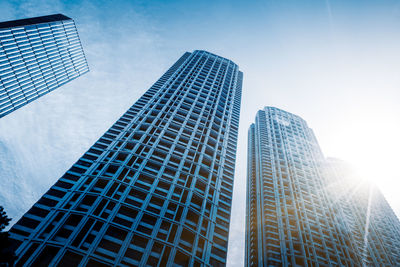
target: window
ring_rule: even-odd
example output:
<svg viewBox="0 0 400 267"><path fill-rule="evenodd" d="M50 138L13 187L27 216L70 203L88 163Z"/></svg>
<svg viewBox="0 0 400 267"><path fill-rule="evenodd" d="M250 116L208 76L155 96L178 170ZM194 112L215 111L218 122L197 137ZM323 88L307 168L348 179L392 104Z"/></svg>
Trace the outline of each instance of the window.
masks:
<svg viewBox="0 0 400 267"><path fill-rule="evenodd" d="M175 264L179 266L189 266L189 256L186 255L179 251L177 251L174 259L174 264Z"/></svg>

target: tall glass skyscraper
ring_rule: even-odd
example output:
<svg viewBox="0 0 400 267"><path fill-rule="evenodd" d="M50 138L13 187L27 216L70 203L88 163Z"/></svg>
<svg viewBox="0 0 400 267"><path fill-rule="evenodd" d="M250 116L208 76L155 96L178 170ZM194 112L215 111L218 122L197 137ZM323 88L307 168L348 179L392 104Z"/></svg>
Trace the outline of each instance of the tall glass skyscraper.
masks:
<svg viewBox="0 0 400 267"><path fill-rule="evenodd" d="M9 231L17 244L17 265L66 266L147 266L225 266L226 258L234 173L242 81L242 74L232 61L204 51L196 51L183 55L49 190Z"/></svg>
<svg viewBox="0 0 400 267"><path fill-rule="evenodd" d="M248 140L248 165L246 227L246 247L245 266L252 266L381 266L398 266L399 230L399 221L381 195L368 205L369 200L361 197L361 195L369 196L369 190L362 190L365 194L359 194L357 203L348 196L347 203L337 189L337 180L332 173L320 149L313 132L304 120L294 114L272 107L267 107L257 113L255 124L250 125ZM396 237L388 237L391 231ZM376 249L371 255L366 252ZM369 224L371 220L375 221L373 225ZM385 223L386 215L390 217ZM364 235L365 231L372 234ZM371 213L372 208L376 211Z"/></svg>
<svg viewBox="0 0 400 267"><path fill-rule="evenodd" d="M72 19L61 14L52 15L5 22L0 22L0 118L53 90L73 79L89 71L76 27Z"/></svg>
<svg viewBox="0 0 400 267"><path fill-rule="evenodd" d="M349 242L350 234L339 217L335 216L325 190L326 183L321 171L324 158L313 133L304 120L294 114L272 107L267 107L257 113L256 122L250 126L248 138L248 166L246 228L246 252L245 262L246 266L330 266L344 265L349 266L360 266L359 262L354 249Z"/></svg>

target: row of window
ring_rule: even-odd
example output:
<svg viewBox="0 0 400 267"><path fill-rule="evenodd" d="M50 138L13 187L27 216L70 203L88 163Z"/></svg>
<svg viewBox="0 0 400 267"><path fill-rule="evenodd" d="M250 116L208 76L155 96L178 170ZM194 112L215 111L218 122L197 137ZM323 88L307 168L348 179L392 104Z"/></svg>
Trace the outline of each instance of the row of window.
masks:
<svg viewBox="0 0 400 267"><path fill-rule="evenodd" d="M235 153L235 149L237 133L227 135L227 129L233 106L232 99L232 87L221 87L217 77L205 76L209 78L198 83L196 78L189 82L188 76L201 69L188 66L203 58L195 53L192 57L185 56L181 58L182 67L175 65L114 124L110 129L41 199L35 206L47 211L51 209L58 212L46 215L50 224L40 226L32 221L17 223L13 231L24 231L24 225L32 225L47 244L69 243L68 247L78 253L96 247L91 255L108 263L121 257L121 264L139 265L147 263L164 265L168 262L182 265L208 263L220 267L225 263L231 204ZM37 210L27 213L24 219L40 222L35 214ZM220 90L202 87L208 80ZM233 127L230 131L237 131L237 120ZM238 119L237 102L235 118ZM174 82L180 80L183 87ZM70 221L68 216L78 218ZM89 219L81 218L85 213ZM65 214L58 219L60 213Z"/></svg>

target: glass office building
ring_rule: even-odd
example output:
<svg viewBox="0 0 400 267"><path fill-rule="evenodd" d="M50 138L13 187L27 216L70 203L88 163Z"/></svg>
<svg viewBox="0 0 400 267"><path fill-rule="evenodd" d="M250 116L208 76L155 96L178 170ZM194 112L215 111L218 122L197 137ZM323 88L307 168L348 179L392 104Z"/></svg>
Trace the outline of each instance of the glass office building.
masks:
<svg viewBox="0 0 400 267"><path fill-rule="evenodd" d="M17 265L74 266L81 264L85 266L225 266L231 206L242 82L242 74L232 61L204 51L196 51L183 55L48 191L9 231L17 244Z"/></svg>
<svg viewBox="0 0 400 267"><path fill-rule="evenodd" d="M246 247L245 266L252 266L361 266L350 240L350 233L343 221L333 210L330 200L325 193L327 184L322 174L321 169L324 159L312 130L307 125L303 119L291 113L272 107L267 107L257 113L255 124L251 125L248 133L248 165L246 227Z"/></svg>
<svg viewBox="0 0 400 267"><path fill-rule="evenodd" d="M4 22L0 22L0 118L53 90L73 79L89 71L76 27L72 19L61 14L56 14L47 16Z"/></svg>
<svg viewBox="0 0 400 267"><path fill-rule="evenodd" d="M399 220L378 188L368 180L363 179L356 174L348 164L338 159L328 158L326 164L326 174L329 179L329 188L328 193L334 204L335 211L343 217L347 227L351 230L352 242L357 249L357 255L364 266L400 266L400 224Z"/></svg>
<svg viewBox="0 0 400 267"><path fill-rule="evenodd" d="M345 166L327 161L323 156L313 132L301 117L273 107L267 107L257 113L255 123L250 126L248 137L248 168L246 218L246 237L245 266L399 266L399 256L400 240L399 221L382 195L372 187L355 180L348 180L344 174Z"/></svg>

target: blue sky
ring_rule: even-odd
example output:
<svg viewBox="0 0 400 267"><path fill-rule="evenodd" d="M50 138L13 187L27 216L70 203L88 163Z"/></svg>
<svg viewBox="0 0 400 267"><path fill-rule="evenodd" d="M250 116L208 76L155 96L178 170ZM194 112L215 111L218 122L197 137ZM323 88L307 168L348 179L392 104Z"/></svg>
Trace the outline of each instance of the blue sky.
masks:
<svg viewBox="0 0 400 267"><path fill-rule="evenodd" d="M13 219L18 219L113 123L184 52L199 49L210 51L234 60L244 73L243 94L236 171L233 209L228 258L228 266L243 266L246 153L247 130L257 111L267 105L279 107L303 117L314 131L326 156L338 157L363 168L366 174L374 176L396 212L400 215L400 198L396 196L400 178L397 170L400 147L400 104L400 74L400 3L394 0L368 1L276 1L24 1L6 1L0 1L0 21L58 13L62 13L75 19L90 68L89 73L5 117L0 120L0 201Z"/></svg>

